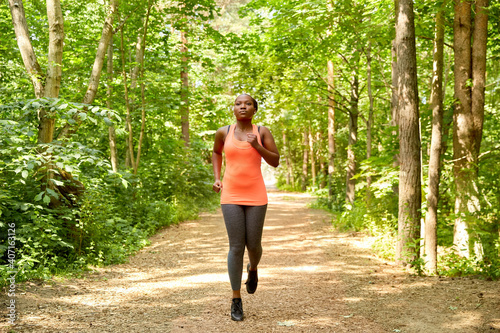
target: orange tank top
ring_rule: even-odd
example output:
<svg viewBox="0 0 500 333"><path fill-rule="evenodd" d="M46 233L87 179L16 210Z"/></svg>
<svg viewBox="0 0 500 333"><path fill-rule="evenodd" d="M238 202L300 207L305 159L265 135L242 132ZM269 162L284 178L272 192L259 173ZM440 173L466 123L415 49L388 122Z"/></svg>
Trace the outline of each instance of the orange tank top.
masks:
<svg viewBox="0 0 500 333"><path fill-rule="evenodd" d="M235 125L231 125L225 140L224 148L226 164L223 180L223 184L221 196L221 204L233 204L255 206L266 205L268 202L267 194L261 170L261 155L251 146L249 142L237 140L234 134ZM257 136L258 142L262 145L257 126L253 124L253 133Z"/></svg>

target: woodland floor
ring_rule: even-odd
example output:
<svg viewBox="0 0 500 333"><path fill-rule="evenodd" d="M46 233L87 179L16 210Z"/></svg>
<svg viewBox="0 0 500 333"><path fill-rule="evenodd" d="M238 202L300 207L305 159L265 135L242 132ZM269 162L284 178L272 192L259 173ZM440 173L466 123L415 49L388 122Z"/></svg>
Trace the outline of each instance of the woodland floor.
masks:
<svg viewBox="0 0 500 333"><path fill-rule="evenodd" d="M500 282L495 282L464 278L417 277L373 255L370 249L371 238L358 234L338 233L332 230L327 212L306 208L311 198L303 194L269 192L270 199L263 240L264 255L259 266L259 286L255 295L249 295L242 289L245 318L243 322L230 321L230 289L226 267L227 239L224 225L220 211L202 214L200 219L186 222L163 230L151 238L151 245L141 251L125 264L100 268L80 279L21 284L16 297L17 309L20 316L15 327L8 327L5 317L7 298L3 292L0 325L1 332L294 332L500 332Z"/></svg>

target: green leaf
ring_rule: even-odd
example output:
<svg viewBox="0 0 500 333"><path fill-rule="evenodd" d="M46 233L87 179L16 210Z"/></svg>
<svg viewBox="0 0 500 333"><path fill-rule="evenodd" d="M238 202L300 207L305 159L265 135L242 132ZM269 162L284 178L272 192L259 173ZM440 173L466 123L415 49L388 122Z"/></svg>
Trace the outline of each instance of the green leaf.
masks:
<svg viewBox="0 0 500 333"><path fill-rule="evenodd" d="M22 177L26 179L28 176L28 172L29 171L25 170L23 171L22 172Z"/></svg>
<svg viewBox="0 0 500 333"><path fill-rule="evenodd" d="M55 191L49 188L46 189L47 193L48 193L53 197L57 199L60 196Z"/></svg>
<svg viewBox="0 0 500 333"><path fill-rule="evenodd" d="M35 201L39 201L41 200L43 195L45 192L46 191L43 191L39 193L34 199Z"/></svg>
<svg viewBox="0 0 500 333"><path fill-rule="evenodd" d="M50 197L48 195L44 195L43 197L43 201L45 204L49 204L50 202Z"/></svg>
<svg viewBox="0 0 500 333"><path fill-rule="evenodd" d="M106 124L107 125L111 127L112 125L113 127L113 124L109 118L108 117L104 117L104 121Z"/></svg>
<svg viewBox="0 0 500 333"><path fill-rule="evenodd" d="M55 179L51 179L52 182L57 186L63 186L64 184L63 182Z"/></svg>

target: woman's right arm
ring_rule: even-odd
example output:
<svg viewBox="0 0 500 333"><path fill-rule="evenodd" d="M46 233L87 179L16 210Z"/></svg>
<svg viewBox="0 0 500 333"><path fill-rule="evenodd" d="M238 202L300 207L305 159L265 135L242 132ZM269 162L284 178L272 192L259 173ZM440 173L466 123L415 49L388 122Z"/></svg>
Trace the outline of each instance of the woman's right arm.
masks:
<svg viewBox="0 0 500 333"><path fill-rule="evenodd" d="M225 137L224 127L218 129L215 135L215 137L212 156L212 160L214 175L215 180L213 186L213 190L218 193L222 188L222 183L220 179L221 174L222 162L222 154L224 145L224 141Z"/></svg>

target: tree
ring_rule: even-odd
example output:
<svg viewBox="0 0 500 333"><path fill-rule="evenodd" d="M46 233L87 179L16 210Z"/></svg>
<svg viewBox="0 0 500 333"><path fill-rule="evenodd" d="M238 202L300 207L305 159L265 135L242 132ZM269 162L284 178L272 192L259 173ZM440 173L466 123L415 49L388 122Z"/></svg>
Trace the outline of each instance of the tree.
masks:
<svg viewBox="0 0 500 333"><path fill-rule="evenodd" d="M437 219L439 195L439 187L441 168L441 162L443 126L443 102L444 98L443 93L443 65L444 59L443 55L444 41L444 9L446 5L446 1L444 1L436 15L435 22L435 33L433 57L433 71L430 104L432 111L432 130L428 182L427 209L425 224L425 239L426 269L431 273L435 274L437 270Z"/></svg>
<svg viewBox="0 0 500 333"><path fill-rule="evenodd" d="M63 45L64 37L62 12L59 0L47 0L47 11L49 30L49 41L48 64L47 74L44 75L38 62L31 41L22 0L17 1L9 0L9 4L11 12L14 28L18 42L19 49L24 62L25 67L32 80L35 91L35 95L38 99L42 97L57 98L59 93L61 78ZM50 143L53 139L55 120L46 109L42 108L38 114L39 122L38 143Z"/></svg>
<svg viewBox="0 0 500 333"><path fill-rule="evenodd" d="M489 0L476 0L476 14L474 20L474 25L472 29L472 2L456 0L454 8L455 14L454 24L455 80L455 93L456 101L453 124L454 175L457 193L455 204L455 210L454 243L456 250L461 256L468 257L473 253L480 256L482 252L478 234L478 222L474 217L480 210L480 203L478 177L478 158L482 136L484 113L484 99L487 29Z"/></svg>
<svg viewBox="0 0 500 333"><path fill-rule="evenodd" d="M396 251L396 258L399 263L410 263L419 256L415 246L411 246L419 237L421 198L421 174L419 120L417 73L413 0L400 0L397 12L396 47L397 49L399 129L400 155L399 194L398 237Z"/></svg>

